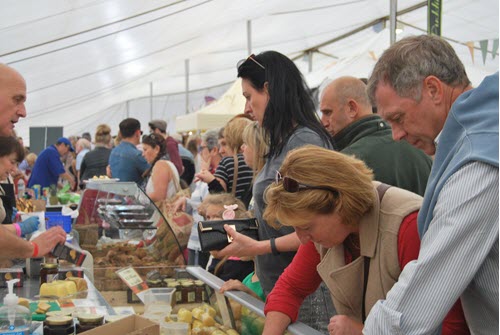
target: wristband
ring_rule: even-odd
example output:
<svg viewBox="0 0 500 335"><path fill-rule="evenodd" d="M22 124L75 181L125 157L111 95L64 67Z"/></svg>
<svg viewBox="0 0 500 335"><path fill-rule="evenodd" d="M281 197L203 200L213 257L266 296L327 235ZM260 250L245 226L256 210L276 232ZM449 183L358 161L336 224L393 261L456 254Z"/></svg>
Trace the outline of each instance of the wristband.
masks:
<svg viewBox="0 0 500 335"><path fill-rule="evenodd" d="M18 223L14 223L13 225L15 229L16 233L17 236L20 237L22 233L21 230L20 225Z"/></svg>
<svg viewBox="0 0 500 335"><path fill-rule="evenodd" d="M271 250L272 254L276 256L280 254L280 253L277 249L275 239L276 238L272 237L270 238L270 242Z"/></svg>
<svg viewBox="0 0 500 335"><path fill-rule="evenodd" d="M32 258L34 258L38 256L39 249L37 244L34 242L30 242L34 249L33 248L33 253L31 257Z"/></svg>

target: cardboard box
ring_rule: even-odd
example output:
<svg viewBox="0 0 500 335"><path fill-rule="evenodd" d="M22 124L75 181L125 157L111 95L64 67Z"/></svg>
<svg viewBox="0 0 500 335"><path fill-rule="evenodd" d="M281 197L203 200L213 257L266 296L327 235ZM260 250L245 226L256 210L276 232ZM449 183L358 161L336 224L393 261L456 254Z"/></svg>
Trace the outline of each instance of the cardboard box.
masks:
<svg viewBox="0 0 500 335"><path fill-rule="evenodd" d="M108 335L112 334L129 335L160 335L160 328L159 324L137 315L132 315L121 319L79 334L82 335Z"/></svg>

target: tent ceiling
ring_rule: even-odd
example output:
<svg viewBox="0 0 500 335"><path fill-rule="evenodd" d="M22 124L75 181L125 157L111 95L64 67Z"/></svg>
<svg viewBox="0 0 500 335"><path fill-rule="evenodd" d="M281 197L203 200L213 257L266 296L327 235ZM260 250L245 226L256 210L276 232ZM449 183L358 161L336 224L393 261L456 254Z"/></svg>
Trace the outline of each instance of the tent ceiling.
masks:
<svg viewBox="0 0 500 335"><path fill-rule="evenodd" d="M114 105L150 94L150 82L156 95L183 92L185 88L184 59L190 59L189 87L194 90L232 82L235 78L235 63L247 55L246 21L251 19L253 53L273 49L293 57L307 50L342 36L389 14L389 0L272 0L192 0L178 1L156 0L143 1L131 0L11 0L3 2L0 19L0 62L10 64L24 75L28 84L28 118L20 122L18 129L21 136L28 137L28 127L34 125L65 125L65 135L78 134L89 129L89 118L95 118L94 127L101 119L99 113ZM443 35L459 42L498 39L498 0L443 0ZM373 33L371 27L366 32L320 48L324 52L339 58L352 57ZM398 17L401 21L421 29L426 30L426 1L420 0L399 1L398 11L420 7ZM322 69L334 59L315 53L313 70Z"/></svg>

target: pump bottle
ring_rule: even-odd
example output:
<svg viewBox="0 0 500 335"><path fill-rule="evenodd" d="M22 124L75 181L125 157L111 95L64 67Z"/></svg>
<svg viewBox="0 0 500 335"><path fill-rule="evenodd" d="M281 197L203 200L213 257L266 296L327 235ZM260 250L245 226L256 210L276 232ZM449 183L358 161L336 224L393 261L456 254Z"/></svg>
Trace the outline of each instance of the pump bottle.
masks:
<svg viewBox="0 0 500 335"><path fill-rule="evenodd" d="M18 304L18 297L13 292L13 285L19 281L18 278L7 281L8 289L8 293L4 299L4 306L0 307L0 335L11 335L16 334L21 335L30 335L30 330L32 317L29 309Z"/></svg>

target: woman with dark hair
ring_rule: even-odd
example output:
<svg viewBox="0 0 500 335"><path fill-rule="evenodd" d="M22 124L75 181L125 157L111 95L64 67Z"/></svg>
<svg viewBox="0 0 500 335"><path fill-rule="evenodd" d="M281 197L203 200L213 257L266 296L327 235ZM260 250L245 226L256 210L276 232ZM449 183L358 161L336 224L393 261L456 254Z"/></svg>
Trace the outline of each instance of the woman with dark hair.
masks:
<svg viewBox="0 0 500 335"><path fill-rule="evenodd" d="M10 223L5 226L7 230L20 236L23 236L37 230L39 222L38 217L31 217L23 222L11 224L12 220L13 207L16 206L13 194L8 195L1 185L0 188L0 222L5 223ZM6 180L10 174L16 170L17 166L24 158L25 151L21 143L14 137L0 137L0 180Z"/></svg>
<svg viewBox="0 0 500 335"><path fill-rule="evenodd" d="M142 143L144 157L151 167L144 172L143 176L145 179L145 190L147 195L155 202L170 198L176 194L180 189L180 184L178 172L173 163L165 159L166 151L166 144L164 139L161 135L153 134L143 136Z"/></svg>
<svg viewBox="0 0 500 335"><path fill-rule="evenodd" d="M253 240L236 232L227 226L226 230L234 238L233 242L227 247L219 252L218 258L225 255L244 256L256 256L256 271L265 294L269 294L278 278L292 260L300 244L299 240L292 227L283 227L277 230L269 226L262 216L266 207L263 195L266 188L274 181L276 172L280 167L286 155L291 150L309 144L333 150L333 141L320 122L315 110L315 106L306 83L297 67L289 58L275 51L267 51L256 56L252 55L238 64L238 77L242 77L242 88L243 94L246 99L245 113L251 115L265 131L269 142L269 151L265 165L255 179L253 187L254 211L259 223L259 241Z"/></svg>

